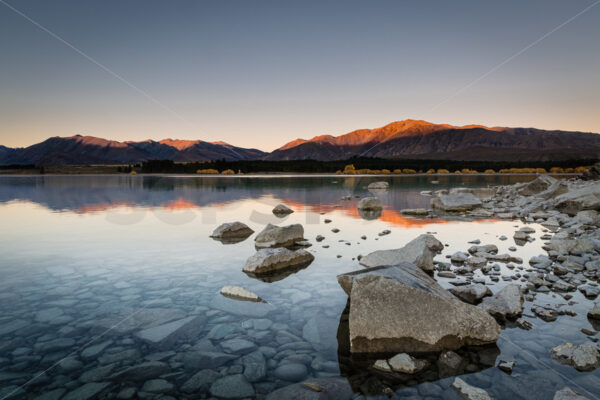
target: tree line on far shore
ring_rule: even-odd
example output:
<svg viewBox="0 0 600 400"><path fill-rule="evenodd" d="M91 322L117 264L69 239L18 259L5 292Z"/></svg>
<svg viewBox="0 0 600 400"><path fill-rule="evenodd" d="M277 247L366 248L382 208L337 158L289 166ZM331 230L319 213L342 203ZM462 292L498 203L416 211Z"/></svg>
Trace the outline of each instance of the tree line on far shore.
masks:
<svg viewBox="0 0 600 400"><path fill-rule="evenodd" d="M556 162L548 161L524 162L449 161L445 160L407 160L368 158L357 158L335 161L296 160L292 161L267 161L263 160L237 161L218 160L214 161L180 163L169 160L150 160L142 163L141 167L138 171L144 173L178 173L201 174L218 174L227 175L251 173L332 173L353 175L358 174L415 174L420 173L437 174L518 173L582 173L599 160L569 160ZM122 172L132 172L128 167Z"/></svg>

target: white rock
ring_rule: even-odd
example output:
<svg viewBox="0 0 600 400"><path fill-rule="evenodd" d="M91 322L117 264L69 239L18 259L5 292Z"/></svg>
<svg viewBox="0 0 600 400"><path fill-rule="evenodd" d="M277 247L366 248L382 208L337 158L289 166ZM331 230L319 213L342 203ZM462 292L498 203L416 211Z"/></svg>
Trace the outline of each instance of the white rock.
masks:
<svg viewBox="0 0 600 400"><path fill-rule="evenodd" d="M238 300L258 302L263 301L259 296L254 293L243 288L238 286L225 286L221 289L220 293L225 296L234 299Z"/></svg>

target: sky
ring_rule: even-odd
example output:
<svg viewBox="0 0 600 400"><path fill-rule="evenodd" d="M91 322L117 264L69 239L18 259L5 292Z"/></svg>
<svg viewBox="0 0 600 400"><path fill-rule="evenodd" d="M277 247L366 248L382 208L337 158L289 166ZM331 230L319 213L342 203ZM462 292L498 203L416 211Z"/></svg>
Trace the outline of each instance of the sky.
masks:
<svg viewBox="0 0 600 400"><path fill-rule="evenodd" d="M172 138L218 141L270 151L291 140L325 134L339 135L356 129L379 127L396 120L415 119L459 125L515 126L600 132L600 0L461 1L262 1L46 0L0 0L0 144L11 147L29 146L52 136L88 135L123 141Z"/></svg>

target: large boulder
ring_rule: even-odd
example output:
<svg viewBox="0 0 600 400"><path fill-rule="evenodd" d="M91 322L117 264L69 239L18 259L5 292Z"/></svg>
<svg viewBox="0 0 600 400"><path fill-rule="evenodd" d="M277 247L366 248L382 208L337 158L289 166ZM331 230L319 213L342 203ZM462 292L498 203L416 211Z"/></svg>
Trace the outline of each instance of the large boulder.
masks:
<svg viewBox="0 0 600 400"><path fill-rule="evenodd" d="M515 318L522 315L524 298L519 285L515 284L509 284L493 296L491 297L484 298L482 302L479 306L480 307L491 315L500 320L504 320L507 318Z"/></svg>
<svg viewBox="0 0 600 400"><path fill-rule="evenodd" d="M238 221L235 222L225 223L216 228L210 236L215 239L219 240L225 243L235 243L243 240L255 232L245 224Z"/></svg>
<svg viewBox="0 0 600 400"><path fill-rule="evenodd" d="M304 240L304 230L301 224L294 224L282 227L270 224L269 224L255 237L255 247L260 248L287 247L295 244L295 242Z"/></svg>
<svg viewBox="0 0 600 400"><path fill-rule="evenodd" d="M365 197L360 200L358 204L358 208L359 210L370 211L377 211L382 209L382 204L380 199L376 197Z"/></svg>
<svg viewBox="0 0 600 400"><path fill-rule="evenodd" d="M261 249L247 260L243 270L244 272L254 274L256 275L273 273L283 269L293 268L310 264L314 260L314 256L307 251L302 249L295 251L290 250L286 248L270 248L266 249Z"/></svg>
<svg viewBox="0 0 600 400"><path fill-rule="evenodd" d="M482 201L471 193L454 193L456 194L441 195L436 198L432 198L430 202L431 207L437 209L447 212L462 212L471 210L482 206Z"/></svg>
<svg viewBox="0 0 600 400"><path fill-rule="evenodd" d="M444 249L444 245L431 234L422 234L408 243L403 247L399 249L383 250L373 252L364 257L360 260L360 264L369 267L373 267L385 265L395 265L404 262L409 262L416 265L426 271L433 271L434 267L433 263L433 259L437 253Z"/></svg>
<svg viewBox="0 0 600 400"><path fill-rule="evenodd" d="M593 182L572 190L555 198L555 206L557 209L570 215L574 215L583 210L600 210L600 182Z"/></svg>
<svg viewBox="0 0 600 400"><path fill-rule="evenodd" d="M414 264L404 262L398 265L371 268L338 276L338 281L350 298L349 322L349 332L350 352L355 353L395 353L434 352L450 349L457 349L465 345L477 345L493 343L498 339L500 328L496 321L484 311L474 306L462 302L444 289L432 278Z"/></svg>

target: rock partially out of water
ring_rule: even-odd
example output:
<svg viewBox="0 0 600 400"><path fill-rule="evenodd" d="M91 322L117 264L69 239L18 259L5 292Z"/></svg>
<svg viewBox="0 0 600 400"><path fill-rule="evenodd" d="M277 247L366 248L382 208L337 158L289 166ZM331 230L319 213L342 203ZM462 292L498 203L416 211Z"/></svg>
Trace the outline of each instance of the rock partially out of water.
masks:
<svg viewBox="0 0 600 400"><path fill-rule="evenodd" d="M484 311L474 306L461 302L443 288L432 278L413 264L404 263L396 266L372 268L338 276L338 282L350 297L349 325L350 349L351 353L404 352L426 352L460 348L464 345L473 345L493 343L497 340L500 328L494 319Z"/></svg>
<svg viewBox="0 0 600 400"><path fill-rule="evenodd" d="M387 362L393 371L406 374L414 374L420 371L425 368L429 363L425 360L417 359L405 353L400 353L391 358L387 360Z"/></svg>
<svg viewBox="0 0 600 400"><path fill-rule="evenodd" d="M309 264L314 260L314 256L307 251L302 249L294 251L284 248L276 248L274 249L261 249L247 260L243 270L244 272L259 275L273 273L285 269L300 266L305 266Z"/></svg>
<svg viewBox="0 0 600 400"><path fill-rule="evenodd" d="M504 320L508 318L517 318L522 314L524 298L519 285L515 284L509 284L492 297L485 298L479 306L491 315L500 320Z"/></svg>
<svg viewBox="0 0 600 400"><path fill-rule="evenodd" d="M236 300L255 302L265 302L259 296L254 293L243 288L238 286L224 286L220 292L223 296Z"/></svg>
<svg viewBox="0 0 600 400"><path fill-rule="evenodd" d="M473 284L475 285L461 286L449 289L450 292L460 299L468 303L472 304L476 304L480 302L484 297L493 295L490 288L482 284Z"/></svg>
<svg viewBox="0 0 600 400"><path fill-rule="evenodd" d="M447 212L462 212L472 210L482 206L482 201L474 195L470 193L458 193L454 194L442 195L436 198L432 198L430 203L432 208L438 209Z"/></svg>
<svg viewBox="0 0 600 400"><path fill-rule="evenodd" d="M236 243L245 239L249 236L255 232L245 224L238 221L235 222L225 223L216 228L210 236L211 237L222 241L225 243Z"/></svg>
<svg viewBox="0 0 600 400"><path fill-rule="evenodd" d="M433 259L437 253L444 249L443 244L432 235L428 234L423 234L408 243L400 249L375 251L360 259L360 264L368 267L372 267L390 265L396 265L404 262L408 262L416 265L422 269L430 272L434 270Z"/></svg>
<svg viewBox="0 0 600 400"><path fill-rule="evenodd" d="M379 190L385 190L389 189L389 183L384 181L377 181L379 182L374 182L370 183L367 187L368 190L374 189Z"/></svg>
<svg viewBox="0 0 600 400"><path fill-rule="evenodd" d="M570 365L580 371L592 371L600 365L600 352L593 346L589 344L575 345L571 343L568 343L552 348L551 351L552 358L560 363Z"/></svg>
<svg viewBox="0 0 600 400"><path fill-rule="evenodd" d="M382 204L380 199L376 197L365 197L360 200L358 204L358 208L359 210L368 211L377 211L382 209Z"/></svg>
<svg viewBox="0 0 600 400"><path fill-rule="evenodd" d="M493 400L492 396L484 390L470 385L466 383L466 382L459 378L455 378L454 382L452 384L452 388L456 390L463 398L470 400Z"/></svg>
<svg viewBox="0 0 600 400"><path fill-rule="evenodd" d="M405 215L420 216L426 216L430 213L429 212L427 209L423 208L417 208L415 209L405 209L401 210L401 214Z"/></svg>
<svg viewBox="0 0 600 400"><path fill-rule="evenodd" d="M287 247L294 245L295 242L304 240L304 230L301 224L294 224L281 227L269 224L255 237L255 247L260 248Z"/></svg>
<svg viewBox="0 0 600 400"><path fill-rule="evenodd" d="M272 212L277 216L282 216L290 214L294 212L294 211L285 205L283 204L278 204L277 206L273 208Z"/></svg>
<svg viewBox="0 0 600 400"><path fill-rule="evenodd" d="M590 319L596 320L600 320L600 303L595 303L594 307L589 311L588 310L587 317Z"/></svg>

